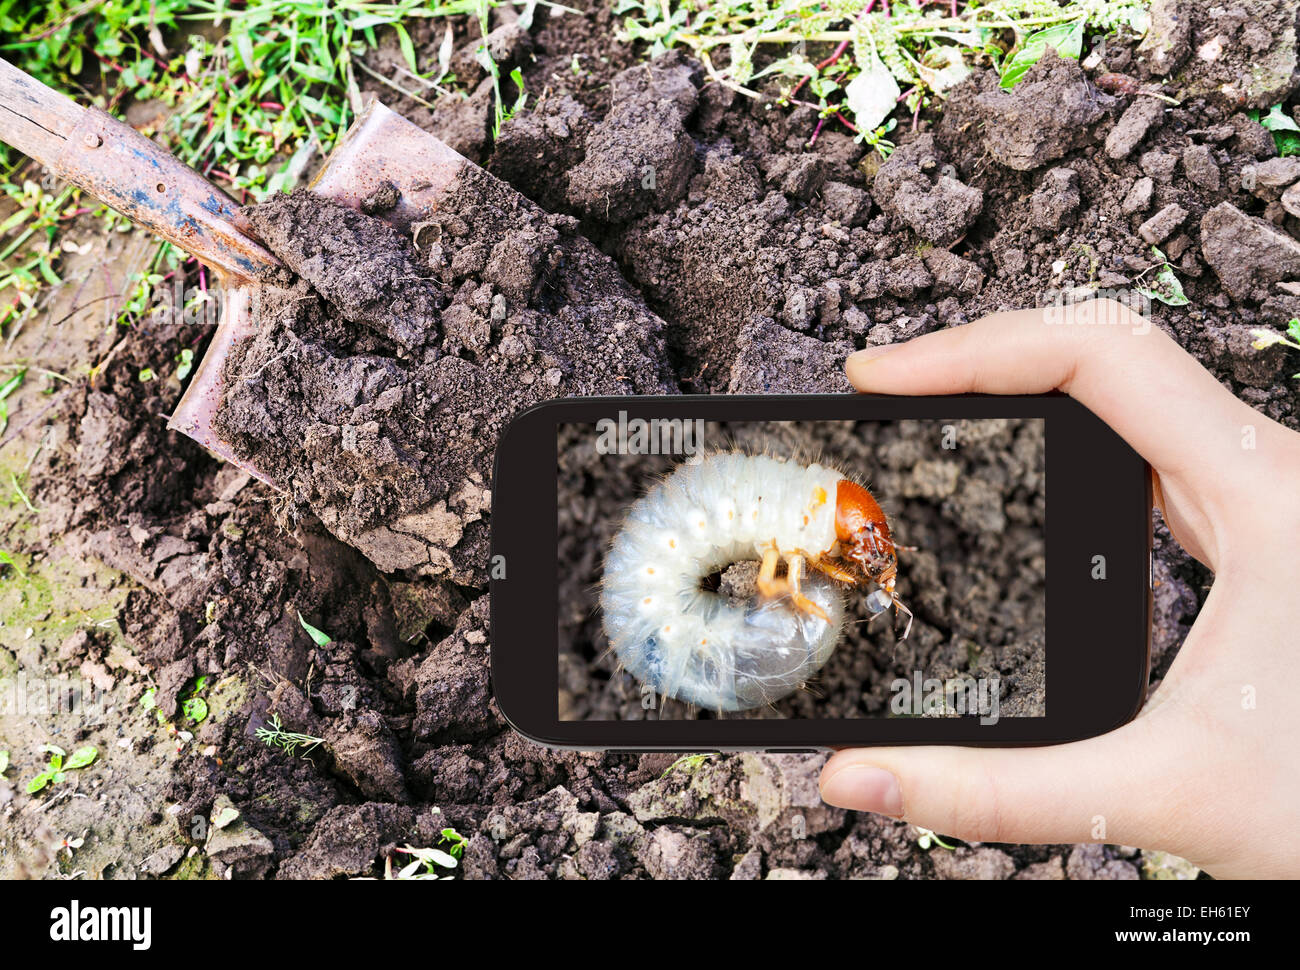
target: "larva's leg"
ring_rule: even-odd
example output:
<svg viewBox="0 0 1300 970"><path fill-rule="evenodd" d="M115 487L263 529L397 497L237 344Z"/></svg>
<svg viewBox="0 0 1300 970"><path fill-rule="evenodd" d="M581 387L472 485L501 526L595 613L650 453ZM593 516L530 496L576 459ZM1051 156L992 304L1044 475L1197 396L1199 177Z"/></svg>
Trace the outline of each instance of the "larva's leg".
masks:
<svg viewBox="0 0 1300 970"><path fill-rule="evenodd" d="M774 547L770 547L764 552L759 573L756 582L758 590L762 597L766 599L778 598L786 594L788 587L787 581L776 579L775 574L780 558L779 551Z"/></svg>
<svg viewBox="0 0 1300 970"><path fill-rule="evenodd" d="M801 586L804 564L804 557L796 555L788 558L788 583L793 604L797 611L817 616L825 622L830 623L829 617L821 606L802 594Z"/></svg>
<svg viewBox="0 0 1300 970"><path fill-rule="evenodd" d="M837 581L855 585L860 582L860 578L845 568L829 560L819 558L812 561L812 567L818 571Z"/></svg>

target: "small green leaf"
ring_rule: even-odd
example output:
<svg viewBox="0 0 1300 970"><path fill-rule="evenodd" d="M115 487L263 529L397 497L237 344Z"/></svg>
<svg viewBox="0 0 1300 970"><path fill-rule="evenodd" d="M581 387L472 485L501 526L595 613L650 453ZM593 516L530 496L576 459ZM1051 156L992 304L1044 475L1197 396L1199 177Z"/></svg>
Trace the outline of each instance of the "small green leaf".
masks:
<svg viewBox="0 0 1300 970"><path fill-rule="evenodd" d="M1294 340L1300 343L1300 319L1292 319L1288 324L1287 331L1289 336Z"/></svg>
<svg viewBox="0 0 1300 970"><path fill-rule="evenodd" d="M326 646L332 642L332 638L322 631L307 622L299 610L298 617L301 626L318 646Z"/></svg>
<svg viewBox="0 0 1300 970"><path fill-rule="evenodd" d="M49 784L52 779L52 773L48 772L42 772L35 777L27 784L26 789L27 794L34 794L42 790Z"/></svg>
<svg viewBox="0 0 1300 970"><path fill-rule="evenodd" d="M1158 287L1148 288L1137 288L1139 292L1151 299L1156 300L1166 305L1176 307L1188 305L1190 301L1186 295L1181 283L1170 266L1166 264L1157 275L1155 281Z"/></svg>
<svg viewBox="0 0 1300 970"><path fill-rule="evenodd" d="M525 90L522 72L521 68L515 68L510 73L511 80L515 83L518 94L517 98L514 104L510 109L509 116L512 117L522 110L526 104L528 95Z"/></svg>
<svg viewBox="0 0 1300 970"><path fill-rule="evenodd" d="M458 865L458 860L449 854L441 850L434 848L428 850L428 858L432 863L445 868L456 868Z"/></svg>
<svg viewBox="0 0 1300 970"><path fill-rule="evenodd" d="M6 750L0 750L0 775L2 775L8 770L10 759L10 753Z"/></svg>
<svg viewBox="0 0 1300 970"><path fill-rule="evenodd" d="M91 764L97 758L98 752L96 747L92 745L86 745L76 750L72 755L65 766L65 770L70 770L82 768Z"/></svg>
<svg viewBox="0 0 1300 970"><path fill-rule="evenodd" d="M1079 20L1050 27L1030 35L1019 50L1004 64L1001 82L1001 88L1012 89L1042 57L1048 48L1054 48L1062 58L1078 60L1082 52L1082 45L1086 20Z"/></svg>
<svg viewBox="0 0 1300 970"><path fill-rule="evenodd" d="M1272 133L1279 156L1286 157L1300 155L1300 124L1292 117L1286 114L1282 105L1278 104L1273 106L1268 114L1260 116L1258 112L1253 112L1260 124Z"/></svg>
<svg viewBox="0 0 1300 970"><path fill-rule="evenodd" d="M198 697L191 697L183 702L182 707L184 714L196 723L200 723L208 717L209 711L206 701Z"/></svg>
<svg viewBox="0 0 1300 970"><path fill-rule="evenodd" d="M1286 114L1281 103L1273 106L1268 115L1264 116L1259 119L1261 125L1271 131L1289 131L1300 132L1300 124Z"/></svg>
<svg viewBox="0 0 1300 970"><path fill-rule="evenodd" d="M1164 254L1157 247L1153 247L1152 252L1156 257L1164 262L1154 281L1156 286L1147 288L1137 287L1137 291L1148 298L1173 307L1185 306L1190 303L1182 285Z"/></svg>

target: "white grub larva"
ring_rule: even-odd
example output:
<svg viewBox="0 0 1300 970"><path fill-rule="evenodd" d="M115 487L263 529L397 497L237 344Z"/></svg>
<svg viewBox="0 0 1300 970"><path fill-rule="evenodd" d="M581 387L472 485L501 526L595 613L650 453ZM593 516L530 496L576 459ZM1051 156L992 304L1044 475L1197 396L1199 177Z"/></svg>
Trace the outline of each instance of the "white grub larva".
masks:
<svg viewBox="0 0 1300 970"><path fill-rule="evenodd" d="M658 694L714 711L742 711L774 702L797 689L828 661L842 630L845 609L836 583L876 583L881 587L867 597L868 608L875 614L894 606L910 615L894 591L898 563L885 515L867 490L833 469L756 455L725 453L682 464L633 505L606 558L600 601L606 635L623 668ZM704 579L737 562L761 560L757 595L740 606L701 586ZM782 560L787 574L775 575Z"/></svg>

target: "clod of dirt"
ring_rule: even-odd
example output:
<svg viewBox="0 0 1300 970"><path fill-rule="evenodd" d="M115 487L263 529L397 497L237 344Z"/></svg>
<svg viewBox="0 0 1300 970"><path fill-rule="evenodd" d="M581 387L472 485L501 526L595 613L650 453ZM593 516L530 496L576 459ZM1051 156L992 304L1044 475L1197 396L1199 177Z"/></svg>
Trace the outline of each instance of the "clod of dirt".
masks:
<svg viewBox="0 0 1300 970"><path fill-rule="evenodd" d="M947 247L956 242L978 218L983 208L983 192L958 181L951 166L947 166L932 136L928 133L893 153L876 174L873 196L883 209L900 218L923 238L937 246Z"/></svg>
<svg viewBox="0 0 1300 970"><path fill-rule="evenodd" d="M791 331L764 317L757 317L741 331L727 389L729 393L820 393L851 390L843 370L844 360L854 349L851 344L829 343Z"/></svg>
<svg viewBox="0 0 1300 970"><path fill-rule="evenodd" d="M411 801L406 786L400 746L383 717L375 711L359 711L349 726L346 722L326 737L328 750L333 757L335 769L352 783L365 798L400 803Z"/></svg>
<svg viewBox="0 0 1300 970"><path fill-rule="evenodd" d="M561 211L567 204L567 175L584 157L586 141L594 122L584 107L572 97L551 98L536 110L515 119L503 129L494 146L491 172L514 186L548 211Z"/></svg>
<svg viewBox="0 0 1300 970"><path fill-rule="evenodd" d="M1172 184L1178 164L1178 156L1170 152L1150 151L1142 155L1140 161L1140 167L1145 174L1161 184Z"/></svg>
<svg viewBox="0 0 1300 970"><path fill-rule="evenodd" d="M854 227L864 225L871 213L873 200L869 194L864 190L839 181L829 181L822 186L820 193L829 212L838 216L839 223L847 227Z"/></svg>
<svg viewBox="0 0 1300 970"><path fill-rule="evenodd" d="M400 200L400 193L396 185L390 181L384 180L368 195L361 200L360 206L363 213L372 216L381 214L394 208Z"/></svg>
<svg viewBox="0 0 1300 970"><path fill-rule="evenodd" d="M179 697L181 692L195 675L195 665L192 657L187 656L166 665L158 671L157 680L158 688L154 700L162 714L168 718L175 718L179 711Z"/></svg>
<svg viewBox="0 0 1300 970"><path fill-rule="evenodd" d="M1300 279L1300 243L1288 233L1261 219L1249 216L1230 203L1224 202L1207 213L1201 222L1201 242L1206 261L1216 273L1226 291L1236 299L1262 299L1268 295L1268 288L1274 283Z"/></svg>
<svg viewBox="0 0 1300 970"><path fill-rule="evenodd" d="M305 192L249 210L260 237L304 278L290 288L267 287L256 294L253 311L263 324L257 335L236 346L225 364L226 391L213 426L235 449L286 487L297 506L310 508L332 533L355 546L384 571L411 569L473 583L485 565L490 466L497 435L513 414L545 398L576 394L673 393L661 337L662 325L604 256L574 231L573 219L545 214L489 174L468 167L408 239L376 219Z"/></svg>
<svg viewBox="0 0 1300 970"><path fill-rule="evenodd" d="M1144 241L1151 245L1159 245L1171 236L1182 224L1189 214L1186 210L1174 202L1162 209L1139 227L1139 234Z"/></svg>
<svg viewBox="0 0 1300 970"><path fill-rule="evenodd" d="M1218 192L1222 184L1222 174L1214 150L1208 145L1189 145L1184 151L1182 157L1183 170L1189 182L1208 192Z"/></svg>
<svg viewBox="0 0 1300 970"><path fill-rule="evenodd" d="M1140 878L1137 867L1125 859L1112 857L1113 848L1099 844L1079 844L1073 849L1066 865L1067 877L1072 880L1136 880Z"/></svg>
<svg viewBox="0 0 1300 970"><path fill-rule="evenodd" d="M1008 91L986 81L985 88L975 99L985 121L984 142L989 152L1001 164L1018 171L1030 171L1061 158L1092 139L1092 126L1107 116L1117 103L1116 99L1102 92L1091 83L1077 61L1061 57L1051 48L1012 90Z"/></svg>
<svg viewBox="0 0 1300 970"><path fill-rule="evenodd" d="M417 822L415 809L405 806L372 802L359 805L336 805L314 826L309 844L281 864L276 874L276 879L326 879L358 875L368 872L385 844L434 844L432 825L424 822L433 816L424 813ZM421 825L428 831L420 832Z"/></svg>
<svg viewBox="0 0 1300 970"><path fill-rule="evenodd" d="M1257 159L1266 159L1276 154L1276 144L1272 134L1256 120L1243 113L1239 113L1232 116L1229 120L1235 132L1235 141L1238 148Z"/></svg>
<svg viewBox="0 0 1300 970"><path fill-rule="evenodd" d="M1153 97L1138 97L1125 111L1118 122L1107 136L1105 144L1107 155L1114 160L1122 160L1129 157L1153 129L1164 117L1166 106L1161 100Z"/></svg>
<svg viewBox="0 0 1300 970"><path fill-rule="evenodd" d="M767 183L787 196L801 202L807 202L824 186L827 176L827 166L824 160L816 155L803 153L793 153L767 156L759 161Z"/></svg>
<svg viewBox="0 0 1300 970"><path fill-rule="evenodd" d="M1163 77L1178 69L1186 60L1190 53L1193 22L1196 4L1191 0L1153 0L1150 7L1150 22L1147 33L1136 52L1138 62L1150 76Z"/></svg>
<svg viewBox="0 0 1300 970"><path fill-rule="evenodd" d="M1145 176L1134 181L1125 197L1121 207L1124 215L1129 216L1147 212L1154 196L1155 184L1153 179Z"/></svg>
<svg viewBox="0 0 1300 970"><path fill-rule="evenodd" d="M515 20L498 26L482 38L475 36L472 42L463 45L454 53L450 61L451 72L459 79L472 84L487 77L488 73L480 59L479 49L484 47L503 77L508 76L511 68L522 63L531 52L534 45L532 35Z"/></svg>
<svg viewBox="0 0 1300 970"><path fill-rule="evenodd" d="M261 240L300 277L308 281L346 320L365 325L408 351L436 339L435 324L439 307L438 292L429 282L427 270L422 271L396 231L381 221L341 205L321 205L318 198L301 189L290 196L277 198L242 210Z"/></svg>
<svg viewBox="0 0 1300 970"><path fill-rule="evenodd" d="M1250 166L1243 170L1243 187L1257 197L1266 201L1276 201L1286 189L1300 180L1300 157L1289 156L1269 159L1256 166Z"/></svg>
<svg viewBox="0 0 1300 970"><path fill-rule="evenodd" d="M490 133L494 117L496 95L492 79L488 78L481 81L467 97L457 91L440 96L434 104L434 111L439 120L438 135L446 144L465 157L477 162L483 159L491 144Z"/></svg>
<svg viewBox="0 0 1300 970"><path fill-rule="evenodd" d="M937 874L940 878L954 880L1004 880L1010 878L1015 871L1015 863L1007 854L1000 850L987 846L974 849L962 845L953 851L932 851L930 856Z"/></svg>
<svg viewBox="0 0 1300 970"><path fill-rule="evenodd" d="M930 249L923 255L923 263L933 277L929 285L938 298L949 297L971 298L979 294L983 287L986 275L979 265L944 249ZM1056 204L1067 206L1060 213L1060 224L1064 224L1069 211L1069 194L1064 197L1056 196Z"/></svg>
<svg viewBox="0 0 1300 970"><path fill-rule="evenodd" d="M488 673L487 622L488 600L486 596L478 598L459 620L453 633L433 650L415 672L414 689L416 712L413 735L422 741L445 743L450 740L468 740L501 730L503 723L493 699Z"/></svg>
<svg viewBox="0 0 1300 970"><path fill-rule="evenodd" d="M1075 216L1081 203L1078 175L1073 169L1059 167L1047 171L1031 199L1031 217L1034 227L1047 231L1058 230Z"/></svg>
<svg viewBox="0 0 1300 970"><path fill-rule="evenodd" d="M1296 185L1293 185L1284 192L1280 201L1282 206L1288 214L1300 218L1300 182Z"/></svg>
<svg viewBox="0 0 1300 970"><path fill-rule="evenodd" d="M627 219L651 210L667 208L685 196L694 167L695 146L684 125L698 101L697 81L700 68L675 51L644 66L638 66L616 76L611 83L612 108L587 138L585 159L569 172L567 201L576 210L589 217L607 218L612 211Z"/></svg>
<svg viewBox="0 0 1300 970"><path fill-rule="evenodd" d="M1232 108L1264 109L1286 100L1295 91L1300 77L1300 60L1297 56L1297 27L1300 5L1296 0L1242 0L1231 5L1211 5L1178 0L1160 0L1152 6L1152 25L1139 51L1140 58L1152 75L1168 76L1180 100L1205 97Z"/></svg>
<svg viewBox="0 0 1300 970"><path fill-rule="evenodd" d="M275 847L272 841L243 817L221 826L213 825L210 829L204 847L205 854L223 878L260 879L265 878L274 859ZM212 815L214 819L224 810L235 810L230 798L222 794L215 798Z"/></svg>

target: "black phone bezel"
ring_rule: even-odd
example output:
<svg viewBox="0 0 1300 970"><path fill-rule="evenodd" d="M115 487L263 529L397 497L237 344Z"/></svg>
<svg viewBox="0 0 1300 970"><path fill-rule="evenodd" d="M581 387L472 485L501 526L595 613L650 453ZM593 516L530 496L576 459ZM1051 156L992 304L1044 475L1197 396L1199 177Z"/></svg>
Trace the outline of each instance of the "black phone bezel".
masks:
<svg viewBox="0 0 1300 970"><path fill-rule="evenodd" d="M1069 396L1054 393L1034 396L967 395L916 397L869 395L712 396L567 398L543 402L516 416L499 438L494 472L491 547L493 571L506 574L490 581L491 673L494 693L500 713L522 735L547 746L588 750L806 750L885 744L1036 745L1068 742L1105 733L1134 718L1146 696L1151 624L1152 480L1148 464L1106 424ZM616 418L621 410L630 418L700 418L709 421L789 421L1020 418L1043 418L1046 424L1047 516L1047 714L1043 717L1000 717L995 724L982 725L977 718L745 719L610 721L561 721L558 716L557 429L562 424L594 424L602 418ZM1092 579L1095 555L1106 556L1106 580Z"/></svg>

